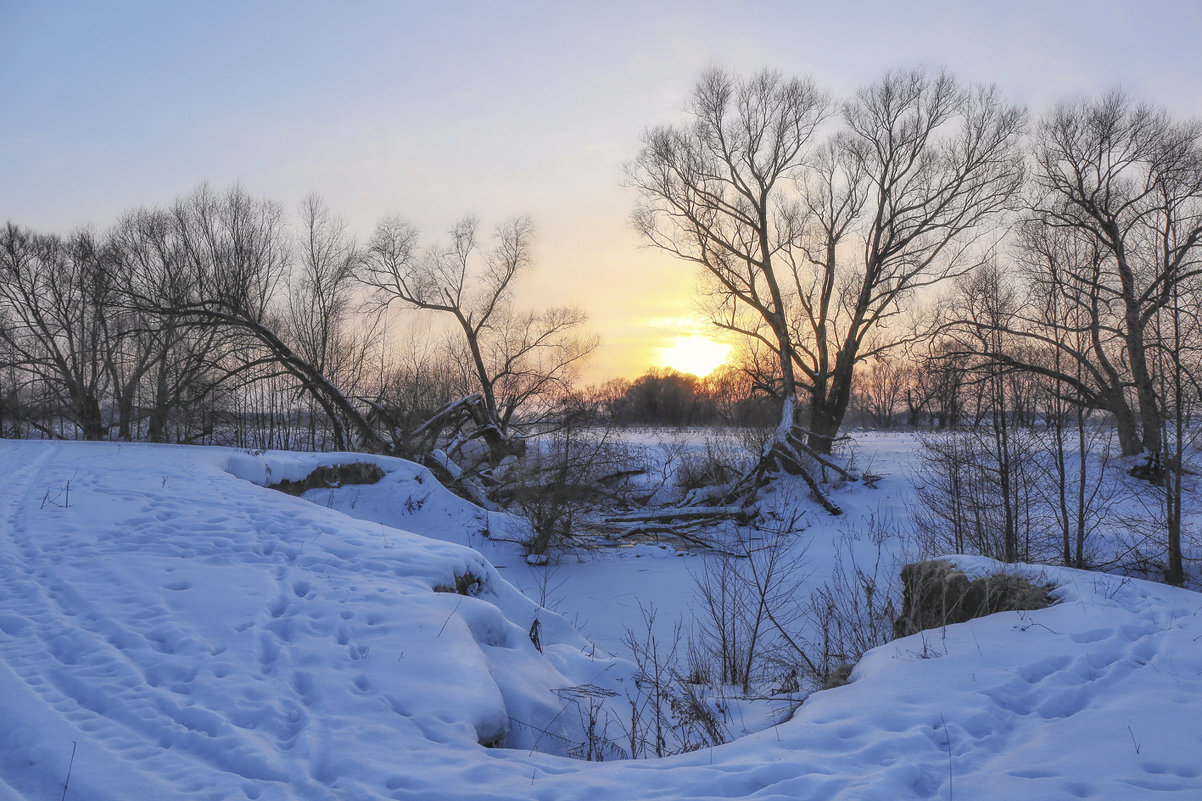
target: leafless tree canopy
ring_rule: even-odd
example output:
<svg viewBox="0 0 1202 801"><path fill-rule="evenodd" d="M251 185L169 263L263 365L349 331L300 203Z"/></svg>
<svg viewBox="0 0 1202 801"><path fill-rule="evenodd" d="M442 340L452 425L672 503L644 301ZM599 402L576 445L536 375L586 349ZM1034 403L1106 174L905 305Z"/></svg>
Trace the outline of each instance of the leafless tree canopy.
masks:
<svg viewBox="0 0 1202 801"><path fill-rule="evenodd" d="M716 325L758 341L776 354L785 409L781 429L807 423L812 449L828 453L849 405L856 364L906 342L907 334L899 322L913 294L980 264L999 236L998 217L1012 205L1023 178L1021 141L1026 113L1007 103L993 87L962 87L948 75L913 71L890 73L838 107L838 120L828 120L835 107L813 84L765 72L744 79L713 70L702 77L687 108L688 123L648 129L640 156L627 168L629 182L640 191L633 222L649 243L704 268L707 301ZM791 400L799 392L807 401L808 421L795 415ZM819 141L824 122L831 132Z"/></svg>
<svg viewBox="0 0 1202 801"><path fill-rule="evenodd" d="M482 399L486 428L495 429L494 447L520 422L528 424L537 416L535 402L567 389L577 365L596 347L596 340L578 333L587 318L581 310L568 307L553 307L537 311L521 311L515 304L515 283L532 265L533 224L527 217L512 218L497 227L490 241L482 241L479 221L469 216L453 226L445 243L422 249L416 229L398 218L388 218L377 227L366 252L363 279L373 289L381 309L393 305L439 314L453 321L457 333L450 346L468 368L469 380Z"/></svg>

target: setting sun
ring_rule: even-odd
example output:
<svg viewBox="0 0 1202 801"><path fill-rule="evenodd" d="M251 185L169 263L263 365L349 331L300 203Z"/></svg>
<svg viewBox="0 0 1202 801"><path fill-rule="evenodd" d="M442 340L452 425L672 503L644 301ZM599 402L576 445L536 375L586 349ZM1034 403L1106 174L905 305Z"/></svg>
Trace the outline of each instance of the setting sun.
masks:
<svg viewBox="0 0 1202 801"><path fill-rule="evenodd" d="M731 349L730 345L716 342L703 336L678 336L671 346L665 348L661 353L661 358L664 364L673 369L703 377L724 363Z"/></svg>

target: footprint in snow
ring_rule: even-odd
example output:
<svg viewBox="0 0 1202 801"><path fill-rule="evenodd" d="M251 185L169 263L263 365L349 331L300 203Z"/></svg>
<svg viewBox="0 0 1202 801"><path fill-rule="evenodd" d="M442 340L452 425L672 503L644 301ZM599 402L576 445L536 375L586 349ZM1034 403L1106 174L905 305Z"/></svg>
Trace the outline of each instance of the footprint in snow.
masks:
<svg viewBox="0 0 1202 801"><path fill-rule="evenodd" d="M1019 669L1020 674L1028 684L1037 684L1053 674L1066 668L1070 663L1070 658L1066 656L1052 656Z"/></svg>
<svg viewBox="0 0 1202 801"><path fill-rule="evenodd" d="M1016 778L1031 779L1056 778L1063 775L1054 771L1034 769L1020 769L1007 772L1007 774Z"/></svg>
<svg viewBox="0 0 1202 801"><path fill-rule="evenodd" d="M1079 644L1086 644L1099 641L1112 635L1112 630L1108 629L1095 629L1088 631L1075 633L1070 637L1073 641Z"/></svg>
<svg viewBox="0 0 1202 801"><path fill-rule="evenodd" d="M1197 778L1199 775L1199 768L1193 765L1161 763L1159 762L1153 762L1143 765L1145 772L1155 775L1170 774L1182 778Z"/></svg>
<svg viewBox="0 0 1202 801"><path fill-rule="evenodd" d="M258 659L263 673L270 673L279 656L280 650L276 640L268 632L262 632L259 639Z"/></svg>

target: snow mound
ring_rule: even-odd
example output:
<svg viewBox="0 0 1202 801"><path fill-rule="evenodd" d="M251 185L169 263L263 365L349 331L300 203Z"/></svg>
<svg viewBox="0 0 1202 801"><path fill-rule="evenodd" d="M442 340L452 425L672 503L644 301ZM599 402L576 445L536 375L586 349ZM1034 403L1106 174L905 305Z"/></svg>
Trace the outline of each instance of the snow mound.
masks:
<svg viewBox="0 0 1202 801"><path fill-rule="evenodd" d="M299 482L318 468L360 462L376 464L385 472L385 477L376 483L307 491L301 496L313 503L358 519L384 524L435 539L482 548L492 539L524 540L531 534L525 521L508 514L485 510L463 499L444 487L427 468L403 459L384 456L350 453L239 452L230 454L226 468L231 474L261 486L269 486L285 480Z"/></svg>

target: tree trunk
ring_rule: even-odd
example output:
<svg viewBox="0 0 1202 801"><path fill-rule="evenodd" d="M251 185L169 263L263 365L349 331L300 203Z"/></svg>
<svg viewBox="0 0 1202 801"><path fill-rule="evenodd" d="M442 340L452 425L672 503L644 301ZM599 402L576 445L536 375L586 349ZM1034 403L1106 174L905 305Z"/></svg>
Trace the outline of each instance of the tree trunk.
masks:
<svg viewBox="0 0 1202 801"><path fill-rule="evenodd" d="M819 454L830 455L850 402L857 345L854 341L847 341L836 358L836 366L828 381L816 381L811 395L808 446Z"/></svg>
<svg viewBox="0 0 1202 801"><path fill-rule="evenodd" d="M170 396L167 384L167 363L165 358L160 364L156 373L154 400L148 422L147 435L148 441L155 443L166 442L166 432L171 405L169 400Z"/></svg>
<svg viewBox="0 0 1202 801"><path fill-rule="evenodd" d="M92 393L81 391L77 396L75 401L78 424L85 439L91 441L99 441L104 439L106 432L98 400Z"/></svg>
<svg viewBox="0 0 1202 801"><path fill-rule="evenodd" d="M1132 370L1134 376L1139 404L1139 417L1142 436L1142 450L1152 456L1161 453L1162 417L1153 380L1149 372L1141 346L1138 359L1133 351L1130 355Z"/></svg>
<svg viewBox="0 0 1202 801"><path fill-rule="evenodd" d="M1130 456L1140 453L1144 448L1144 442L1140 435L1134 414L1125 400L1120 398L1117 402L1109 404L1107 408L1114 420L1116 432L1120 447L1120 451L1123 456Z"/></svg>
<svg viewBox="0 0 1202 801"><path fill-rule="evenodd" d="M1157 399L1157 392L1148 363L1145 342L1145 325L1141 316L1141 305L1136 286L1135 272L1128 262L1127 253L1117 225L1114 221L1109 221L1105 228L1112 244L1121 283L1124 312L1125 329L1123 333L1132 379L1136 390L1140 422L1141 448L1154 457L1161 453L1161 429L1163 421Z"/></svg>
<svg viewBox="0 0 1202 801"><path fill-rule="evenodd" d="M830 455L833 447L833 442L837 435L841 425L841 416L824 405L812 404L810 411L810 421L807 442L810 448L824 455Z"/></svg>

